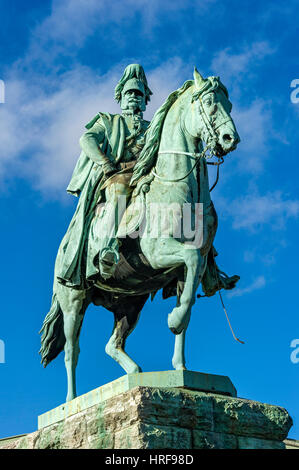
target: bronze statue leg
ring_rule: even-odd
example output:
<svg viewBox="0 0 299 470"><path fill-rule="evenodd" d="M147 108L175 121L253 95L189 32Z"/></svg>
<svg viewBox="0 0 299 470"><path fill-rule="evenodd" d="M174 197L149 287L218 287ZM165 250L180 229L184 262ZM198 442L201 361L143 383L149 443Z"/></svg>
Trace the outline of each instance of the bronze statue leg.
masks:
<svg viewBox="0 0 299 470"><path fill-rule="evenodd" d="M131 295L110 310L114 312L115 320L113 331L110 339L105 348L106 353L112 357L128 374L142 372L141 368L131 359L125 351L125 343L128 336L134 329L137 323L142 309L149 295L147 295L133 297Z"/></svg>
<svg viewBox="0 0 299 470"><path fill-rule="evenodd" d="M190 317L190 311L195 302L196 291L204 273L206 265L206 257L201 256L200 251L196 249L187 249L184 244L173 238L164 239L144 238L141 241L141 247L144 254L154 269L173 267L181 264L185 265L185 278L184 287L177 306L172 311L168 317L168 326L174 334L178 334L188 327Z"/></svg>
<svg viewBox="0 0 299 470"><path fill-rule="evenodd" d="M119 251L118 242L116 238L116 234L122 217L125 211L127 202L132 191L132 189L126 184L118 182L114 182L107 187L105 192L106 202L100 221L99 229L101 244L99 248L99 256L101 276L105 279L110 278L114 273L116 265L119 260Z"/></svg>
<svg viewBox="0 0 299 470"><path fill-rule="evenodd" d="M186 267L185 285L180 298L180 305L174 308L168 317L168 327L176 334L180 333L188 326L190 319L191 309L195 302L196 298L196 291L200 283L206 267L206 257L201 257L199 250L187 249L184 253L184 259Z"/></svg>
<svg viewBox="0 0 299 470"><path fill-rule="evenodd" d="M65 365L67 373L67 394L66 401L69 401L73 399L77 396L76 391L76 377L75 373L79 354L79 335L85 311L87 307L85 300L85 295L84 291L81 291L60 285L57 285L57 294L63 315L65 340L66 340L64 349L65 353Z"/></svg>
<svg viewBox="0 0 299 470"><path fill-rule="evenodd" d="M185 341L186 327L181 333L175 336L175 345L174 352L172 360L172 364L175 370L186 370L185 355Z"/></svg>
<svg viewBox="0 0 299 470"><path fill-rule="evenodd" d="M172 360L172 364L175 370L186 370L185 351L185 338L188 324L179 334L175 335L175 343L174 352ZM180 304L180 299L185 286L185 284L183 281L179 280L177 284L177 306L181 305ZM188 315L189 321L191 314L191 309L189 309Z"/></svg>

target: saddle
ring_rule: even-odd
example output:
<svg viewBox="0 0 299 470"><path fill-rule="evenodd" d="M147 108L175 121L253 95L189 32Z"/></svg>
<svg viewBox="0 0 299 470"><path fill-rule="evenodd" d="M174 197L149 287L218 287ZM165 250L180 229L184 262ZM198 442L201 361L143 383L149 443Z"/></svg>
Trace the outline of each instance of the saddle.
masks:
<svg viewBox="0 0 299 470"><path fill-rule="evenodd" d="M152 173L144 176L137 182L122 218L116 236L119 243L119 254L120 258L114 273L109 279L105 280L97 276L94 281L97 287L103 290L113 292L117 294L133 295L148 294L155 292L176 278L178 269L177 267L173 267L166 269L153 269L141 250L139 236L139 230L142 226L142 222L145 220L146 206L145 196L149 189L149 185L153 178ZM105 187L113 182L120 181L116 178L128 174L124 171L111 176L105 183ZM99 206L96 210L96 215L99 215L104 206ZM129 166L123 170L129 170Z"/></svg>
<svg viewBox="0 0 299 470"><path fill-rule="evenodd" d="M163 298L167 298L171 296L177 295L180 284L183 282L183 266L173 268L154 270L142 252L139 240L139 231L145 218L146 210L146 194L149 190L150 184L154 177L151 173L139 180L133 192L127 208L122 217L118 230L117 235L120 245L120 259L116 267L115 273L107 282L100 279L96 279L97 286L107 291L112 291L119 294L133 295L151 293L153 299L158 290L163 288ZM219 255L213 245L208 252L207 267L203 276L201 284L204 294L209 297L215 295L216 292L222 289L229 290L233 289L240 278L236 275L230 277L218 268L214 258Z"/></svg>

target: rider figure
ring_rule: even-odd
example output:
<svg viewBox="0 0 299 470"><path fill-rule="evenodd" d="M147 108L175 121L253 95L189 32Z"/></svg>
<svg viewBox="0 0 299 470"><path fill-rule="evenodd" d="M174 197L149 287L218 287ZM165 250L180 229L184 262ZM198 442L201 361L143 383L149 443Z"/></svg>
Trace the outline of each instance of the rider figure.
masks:
<svg viewBox="0 0 299 470"><path fill-rule="evenodd" d="M125 209L122 197L128 200L134 188L129 185L133 172L133 168L144 145L144 134L149 124L148 121L143 120L143 113L152 93L148 87L146 78L142 67L137 64L131 64L126 68L122 77L115 89L115 98L120 104L122 111L121 115L111 115L100 113L100 117L80 139L80 144L84 153L101 165L104 176L100 184L101 190L105 191L105 199L106 203L102 210L95 210L98 216L92 226L90 244L97 244L100 274L105 280L111 277L119 260L118 242L116 238L117 227ZM112 129L110 139L111 141L113 133L120 133L119 140L123 139L123 145L119 156L106 154L104 149L107 136L107 117L114 120L118 117L118 125L113 125L118 130Z"/></svg>

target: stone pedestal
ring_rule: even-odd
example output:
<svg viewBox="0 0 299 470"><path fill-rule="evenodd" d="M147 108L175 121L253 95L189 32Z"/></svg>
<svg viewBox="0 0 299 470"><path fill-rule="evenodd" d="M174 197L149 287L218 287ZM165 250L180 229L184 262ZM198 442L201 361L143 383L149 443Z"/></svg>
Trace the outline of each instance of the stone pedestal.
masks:
<svg viewBox="0 0 299 470"><path fill-rule="evenodd" d="M16 448L61 449L71 448L88 449L201 449L209 448L220 449L276 449L285 448L284 441L292 424L292 420L286 410L280 407L261 403L236 397L236 391L228 378L187 371L168 371L128 375L90 392L39 417L39 430L11 442L2 440L2 447Z"/></svg>

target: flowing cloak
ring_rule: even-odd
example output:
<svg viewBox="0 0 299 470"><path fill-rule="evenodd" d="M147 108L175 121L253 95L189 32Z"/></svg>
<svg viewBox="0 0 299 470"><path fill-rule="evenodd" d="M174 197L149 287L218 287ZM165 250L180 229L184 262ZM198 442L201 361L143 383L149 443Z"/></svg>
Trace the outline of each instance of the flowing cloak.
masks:
<svg viewBox="0 0 299 470"><path fill-rule="evenodd" d="M76 165L70 182L67 188L67 192L76 196L80 196L77 207L66 233L60 245L57 256L55 266L55 276L59 282L69 287L73 287L79 289L84 289L88 286L86 281L93 273L93 266L89 263L85 266L83 263L87 237L91 221L94 215L95 206L98 204L103 196L101 189L103 177L102 165L96 163L82 151ZM97 123L101 125L104 130L105 136L104 140L101 144L101 149L104 154L116 164L121 160L123 152L125 140L125 130L124 121L121 115L114 115L107 113L98 113L93 120L88 123L85 127L89 130Z"/></svg>

